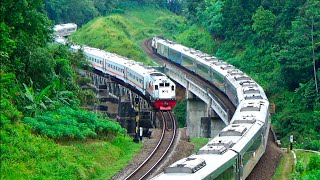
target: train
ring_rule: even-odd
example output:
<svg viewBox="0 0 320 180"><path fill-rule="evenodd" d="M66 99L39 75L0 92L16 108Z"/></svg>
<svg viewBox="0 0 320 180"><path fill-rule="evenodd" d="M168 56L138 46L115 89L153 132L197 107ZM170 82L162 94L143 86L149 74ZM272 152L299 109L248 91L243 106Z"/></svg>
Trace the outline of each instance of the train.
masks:
<svg viewBox="0 0 320 180"><path fill-rule="evenodd" d="M190 179L221 179L225 180L232 179L238 180L242 179L246 179L256 164L264 153L266 148L270 125L269 101L262 87L242 71L227 63L213 56L160 37L152 37L152 48L155 53L171 62L184 68L189 71L197 74L197 75L215 86L226 95L237 108L228 125L216 136L211 140L195 154L180 160L172 164L161 173L152 179L181 179L185 180Z"/></svg>
<svg viewBox="0 0 320 180"><path fill-rule="evenodd" d="M176 87L174 82L169 79L166 75L158 71L153 68L145 66L141 63L116 54L104 51L99 49L86 46L70 45L71 50L76 52L82 50L86 58L90 63L90 64L95 70L104 74L107 74L113 77L127 85L129 85L132 87L146 98L156 110L167 111L171 110L175 107L176 103L176 92L175 94Z"/></svg>
<svg viewBox="0 0 320 180"><path fill-rule="evenodd" d="M69 23L65 24L58 24L53 27L53 35L56 36L66 37L70 35L77 30L77 25L74 23Z"/></svg>

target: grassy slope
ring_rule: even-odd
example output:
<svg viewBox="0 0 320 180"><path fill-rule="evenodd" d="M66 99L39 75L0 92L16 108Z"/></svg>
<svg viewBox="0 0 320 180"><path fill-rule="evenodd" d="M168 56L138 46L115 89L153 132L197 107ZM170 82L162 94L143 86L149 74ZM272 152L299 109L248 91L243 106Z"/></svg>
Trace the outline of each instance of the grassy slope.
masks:
<svg viewBox="0 0 320 180"><path fill-rule="evenodd" d="M128 162L138 151L143 145L134 143L133 143L131 138L125 137L119 137L112 141L107 141L93 140L62 143L56 143L52 140L39 136L31 134L29 130L26 130L24 126L17 124L1 129L1 179L108 179L128 163Z"/></svg>
<svg viewBox="0 0 320 180"><path fill-rule="evenodd" d="M206 144L207 144L210 139L208 138L196 137L198 138L191 138L191 143L195 145L194 150L195 153L199 151L199 149L205 145Z"/></svg>
<svg viewBox="0 0 320 180"><path fill-rule="evenodd" d="M146 6L144 7L134 7L130 10L126 10L123 14L115 14L105 17L101 17L94 19L74 33L71 38L73 41L79 44L83 44L119 54L144 63L149 65L153 64L141 49L140 44L144 39L150 38L155 35L162 35L167 38L187 44L191 42L194 44L198 44L201 50L211 51L215 47L213 40L209 34L203 30L196 27L189 27L184 18L175 15L169 11L153 7Z"/></svg>
<svg viewBox="0 0 320 180"><path fill-rule="evenodd" d="M277 170L275 174L272 178L274 180L283 179L281 180L288 179L294 179L292 178L299 179L308 179L312 180L314 179L318 179L316 174L314 173L320 173L320 170L316 170L312 171L308 170L308 165L310 161L310 157L313 156L317 156L315 155L317 154L308 152L300 151L295 150L296 155L297 159L297 166L298 166L299 162L302 168L302 172L296 172L298 167L294 167L296 168L296 169L293 173L292 169L293 170L292 168L294 164L294 158L292 153L285 153L280 162L278 166Z"/></svg>
<svg viewBox="0 0 320 180"><path fill-rule="evenodd" d="M160 29L154 27L154 21L157 17L161 16L165 16L168 12L159 10L154 8L148 8L144 7L141 9L133 9L130 11L126 11L123 15L116 14L105 17L100 17L93 20L83 27L71 37L76 42L81 44L85 44L89 46L95 47L119 54L145 63L150 64L151 61L145 56L140 48L139 43L144 39L160 33Z"/></svg>
<svg viewBox="0 0 320 180"><path fill-rule="evenodd" d="M291 178L292 171L293 159L293 155L290 153L284 153L284 156L282 157L280 162L278 166L274 176L273 175L272 180L279 180L277 179L286 180L290 180Z"/></svg>

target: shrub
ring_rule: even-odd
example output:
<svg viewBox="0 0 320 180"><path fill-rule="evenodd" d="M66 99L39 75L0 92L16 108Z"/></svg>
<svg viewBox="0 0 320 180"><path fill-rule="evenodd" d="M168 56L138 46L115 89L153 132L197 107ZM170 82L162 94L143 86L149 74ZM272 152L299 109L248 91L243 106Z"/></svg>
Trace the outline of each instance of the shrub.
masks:
<svg viewBox="0 0 320 180"><path fill-rule="evenodd" d="M295 168L296 171L301 174L305 171L305 168L302 162L300 161L298 161Z"/></svg>
<svg viewBox="0 0 320 180"><path fill-rule="evenodd" d="M186 101L181 101L180 103L179 101L173 110L175 113L176 114L179 126L180 127L185 127L186 125L186 105L187 107Z"/></svg>
<svg viewBox="0 0 320 180"><path fill-rule="evenodd" d="M99 119L94 113L81 110L75 110L69 107L62 107L54 111L48 111L34 118L30 117L25 117L24 122L32 127L33 130L37 133L44 135L53 139L59 139L64 138L77 139L94 138L111 135L112 136L126 133L126 130L124 129L118 124L109 120Z"/></svg>
<svg viewBox="0 0 320 180"><path fill-rule="evenodd" d="M309 171L316 170L320 170L320 155L314 155L310 157L310 161L307 166L307 168Z"/></svg>

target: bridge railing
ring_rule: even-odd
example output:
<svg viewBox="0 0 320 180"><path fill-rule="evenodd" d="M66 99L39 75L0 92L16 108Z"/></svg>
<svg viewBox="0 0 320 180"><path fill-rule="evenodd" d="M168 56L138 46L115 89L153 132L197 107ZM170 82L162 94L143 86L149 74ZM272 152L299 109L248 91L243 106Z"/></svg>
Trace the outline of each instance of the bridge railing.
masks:
<svg viewBox="0 0 320 180"><path fill-rule="evenodd" d="M192 77L187 75L187 74L171 65L166 65L165 67L165 71L164 71L168 76L174 80L198 97L203 101L208 104L213 111L215 111L222 120L226 125L229 124L230 119L231 119L229 111L225 104L205 85L201 83Z"/></svg>

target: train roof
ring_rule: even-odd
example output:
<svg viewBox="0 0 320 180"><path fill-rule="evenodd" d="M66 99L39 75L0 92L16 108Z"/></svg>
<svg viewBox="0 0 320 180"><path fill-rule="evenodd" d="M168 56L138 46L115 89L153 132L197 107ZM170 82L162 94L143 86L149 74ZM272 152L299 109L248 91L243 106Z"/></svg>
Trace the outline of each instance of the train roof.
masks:
<svg viewBox="0 0 320 180"><path fill-rule="evenodd" d="M164 74L159 72L152 68L145 66L143 63L132 60L122 56L118 55L114 53L107 52L103 50L86 46L80 47L82 46L76 45L72 45L71 48L76 50L83 49L84 52L93 56L105 59L118 65L124 66L126 67L137 74L142 75L140 76L145 76L149 74L153 77L158 76L156 77L158 78L153 78L156 79L166 77Z"/></svg>
<svg viewBox="0 0 320 180"><path fill-rule="evenodd" d="M228 74L228 71L237 69L234 66L227 63L221 60L216 57L192 48L187 47L180 44L174 43L171 41L163 39L160 39L157 41L163 44L164 44L172 49L180 52L189 57L194 59L199 63L206 65L208 67L210 66L214 69L219 73L224 76Z"/></svg>
<svg viewBox="0 0 320 180"><path fill-rule="evenodd" d="M61 24L55 25L53 29L54 31L58 31L64 29L73 28L77 28L77 25L74 23L68 23L66 24Z"/></svg>
<svg viewBox="0 0 320 180"><path fill-rule="evenodd" d="M226 164L232 166L235 159L237 155L234 151L228 150L223 156L218 154L209 154L193 155L182 159L174 163L165 169L164 173L162 173L154 178L162 180L160 179L167 180L165 179L186 180L203 179L212 176L213 179L220 174L225 170L223 165Z"/></svg>
<svg viewBox="0 0 320 180"><path fill-rule="evenodd" d="M179 179L214 179L216 176L209 176L209 173L203 172L207 167L202 164L214 162L211 172L216 175L220 175L218 168L226 167L227 162L230 161L230 151L239 153L242 155L250 149L254 143L262 142L261 135L264 130L264 126L267 127L269 112L269 102L264 91L260 85L258 84L242 71L222 61L215 57L190 48L187 48L183 46L164 39L160 39L157 41L172 49L180 52L192 58L197 62L211 66L217 73L225 78L227 84L233 87L239 100L237 104L237 108L229 124L221 132L198 151L196 156L190 156L191 158L198 157L197 161L188 162L186 157L170 166L171 168L170 173L163 173L155 178L160 179L172 178ZM194 173L190 173L193 169L197 169ZM264 151L263 146L260 150ZM256 156L254 152L252 156Z"/></svg>
<svg viewBox="0 0 320 180"><path fill-rule="evenodd" d="M269 101L267 100L248 100L240 103L235 113L230 122L231 123L254 123L255 121L259 121L265 123L267 117L269 113L268 109L269 107Z"/></svg>

